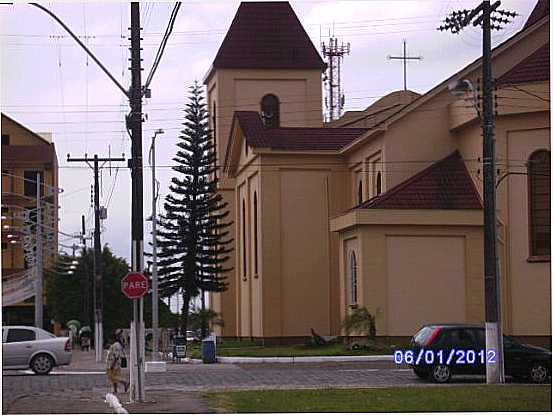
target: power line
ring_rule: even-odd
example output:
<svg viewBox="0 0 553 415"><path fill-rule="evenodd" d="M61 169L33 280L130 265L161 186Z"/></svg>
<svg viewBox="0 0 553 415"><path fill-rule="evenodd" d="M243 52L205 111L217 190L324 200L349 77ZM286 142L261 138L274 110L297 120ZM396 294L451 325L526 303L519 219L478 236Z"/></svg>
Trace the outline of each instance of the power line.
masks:
<svg viewBox="0 0 553 415"><path fill-rule="evenodd" d="M174 7L163 38L160 45L155 58L150 72L142 89L142 94L146 93L154 75L157 69L162 57L166 46L174 26L175 21L179 10L181 6L181 2L177 2Z"/></svg>

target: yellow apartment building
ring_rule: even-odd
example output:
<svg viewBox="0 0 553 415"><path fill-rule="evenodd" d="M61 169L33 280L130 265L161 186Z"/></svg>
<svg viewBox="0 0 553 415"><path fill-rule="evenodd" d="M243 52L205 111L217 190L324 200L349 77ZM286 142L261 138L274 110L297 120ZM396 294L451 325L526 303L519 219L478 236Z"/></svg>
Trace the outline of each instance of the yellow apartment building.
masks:
<svg viewBox="0 0 553 415"><path fill-rule="evenodd" d="M34 297L32 260L25 253L25 224L30 225L30 231L34 232L32 223L36 221L37 193L37 173L40 178L40 189L43 227L44 235L50 235L51 241L44 244L44 267L49 267L57 250L58 210L58 166L55 148L48 134L37 134L2 112L1 121L2 202L1 200L2 282L3 324L25 324L34 325ZM25 212L29 217L25 221Z"/></svg>

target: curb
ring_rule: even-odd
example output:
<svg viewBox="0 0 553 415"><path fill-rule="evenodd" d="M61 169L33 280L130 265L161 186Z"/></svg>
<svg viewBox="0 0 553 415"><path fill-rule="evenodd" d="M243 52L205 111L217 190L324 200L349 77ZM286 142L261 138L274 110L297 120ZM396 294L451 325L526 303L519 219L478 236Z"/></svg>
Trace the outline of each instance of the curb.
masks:
<svg viewBox="0 0 553 415"><path fill-rule="evenodd" d="M336 362L362 362L385 361L393 361L393 355L373 355L369 356L314 356L292 357L217 357L217 362L220 363L313 363Z"/></svg>

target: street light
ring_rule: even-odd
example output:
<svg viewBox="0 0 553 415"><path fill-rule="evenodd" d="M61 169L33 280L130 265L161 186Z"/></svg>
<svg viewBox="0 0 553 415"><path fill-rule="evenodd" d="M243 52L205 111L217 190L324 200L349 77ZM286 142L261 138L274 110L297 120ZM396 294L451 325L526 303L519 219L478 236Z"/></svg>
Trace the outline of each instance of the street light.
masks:
<svg viewBox="0 0 553 415"><path fill-rule="evenodd" d="M156 361L158 358L159 322L158 305L158 285L157 262L157 234L156 221L157 217L156 208L157 201L159 194L159 182L157 182L155 175L155 139L158 134L162 134L165 132L161 129L159 129L154 132L150 149L149 160L152 171L152 213L151 217L152 221L152 301L152 318L153 340L153 348L152 355Z"/></svg>
<svg viewBox="0 0 553 415"><path fill-rule="evenodd" d="M448 88L451 94L457 98L466 100L466 96L470 94L470 100L475 109L477 113L479 118L481 118L480 111L478 107L478 99L476 91L471 81L467 79L457 80L453 81L448 84Z"/></svg>

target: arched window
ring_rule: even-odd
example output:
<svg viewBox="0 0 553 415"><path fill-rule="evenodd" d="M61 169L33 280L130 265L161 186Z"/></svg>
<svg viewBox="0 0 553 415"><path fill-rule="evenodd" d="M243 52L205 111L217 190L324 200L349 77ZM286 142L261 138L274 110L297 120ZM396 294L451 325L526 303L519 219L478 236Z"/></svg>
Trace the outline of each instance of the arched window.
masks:
<svg viewBox="0 0 553 415"><path fill-rule="evenodd" d="M377 174L376 181L376 195L379 195L382 191L382 181L381 174L380 170Z"/></svg>
<svg viewBox="0 0 553 415"><path fill-rule="evenodd" d="M272 94L268 94L263 97L261 101L261 113L264 125L269 128L279 127L280 124L279 119L280 112L279 107L279 101L277 97Z"/></svg>
<svg viewBox="0 0 553 415"><path fill-rule="evenodd" d="M245 278L247 274L247 268L246 247L246 216L245 201L243 198L242 205L242 249L243 271L243 277Z"/></svg>
<svg viewBox="0 0 553 415"><path fill-rule="evenodd" d="M361 204L363 201L363 189L362 182L361 179L358 183L358 204Z"/></svg>
<svg viewBox="0 0 553 415"><path fill-rule="evenodd" d="M528 183L529 205L529 220L530 256L550 256L551 240L551 229L550 218L551 210L550 205L551 201L550 186L550 152L546 150L540 150L533 153L530 157L528 163Z"/></svg>
<svg viewBox="0 0 553 415"><path fill-rule="evenodd" d="M255 191L254 193L253 209L254 217L253 221L254 235L254 272L257 276L258 270L258 213L257 198L257 194Z"/></svg>
<svg viewBox="0 0 553 415"><path fill-rule="evenodd" d="M357 304L357 265L356 256L353 250L350 255L350 296L351 294L350 303L351 305Z"/></svg>

